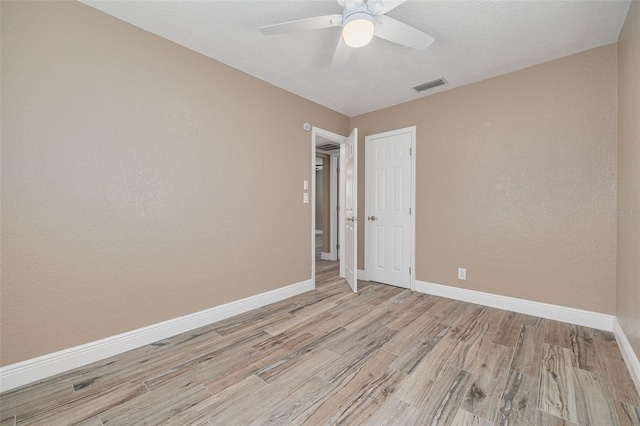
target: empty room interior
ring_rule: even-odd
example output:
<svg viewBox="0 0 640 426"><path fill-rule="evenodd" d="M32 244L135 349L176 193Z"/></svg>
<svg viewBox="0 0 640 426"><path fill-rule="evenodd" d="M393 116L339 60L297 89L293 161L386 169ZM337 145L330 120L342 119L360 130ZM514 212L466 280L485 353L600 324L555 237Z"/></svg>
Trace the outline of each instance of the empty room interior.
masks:
<svg viewBox="0 0 640 426"><path fill-rule="evenodd" d="M266 424L519 425L640 425L640 1L389 1L379 0L257 1L4 1L0 2L1 271L0 304L0 425Z"/></svg>

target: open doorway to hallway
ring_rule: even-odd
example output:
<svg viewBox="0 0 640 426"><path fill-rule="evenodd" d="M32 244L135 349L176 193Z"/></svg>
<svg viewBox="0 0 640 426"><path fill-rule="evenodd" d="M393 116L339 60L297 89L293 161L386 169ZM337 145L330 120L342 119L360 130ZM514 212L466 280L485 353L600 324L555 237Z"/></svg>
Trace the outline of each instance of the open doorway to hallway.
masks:
<svg viewBox="0 0 640 426"><path fill-rule="evenodd" d="M339 208L342 182L339 175L341 151L346 137L315 128L312 137L312 190L312 240L313 244L312 257L312 275L316 283L316 287L334 283L338 280L343 281L344 272L343 271L341 242L344 224L344 220L340 215Z"/></svg>
<svg viewBox="0 0 640 426"><path fill-rule="evenodd" d="M316 288L334 283L338 280L343 280L340 276L340 259L338 215L339 207L339 168L340 144L323 138L317 138L316 143L315 181L315 253L316 275Z"/></svg>

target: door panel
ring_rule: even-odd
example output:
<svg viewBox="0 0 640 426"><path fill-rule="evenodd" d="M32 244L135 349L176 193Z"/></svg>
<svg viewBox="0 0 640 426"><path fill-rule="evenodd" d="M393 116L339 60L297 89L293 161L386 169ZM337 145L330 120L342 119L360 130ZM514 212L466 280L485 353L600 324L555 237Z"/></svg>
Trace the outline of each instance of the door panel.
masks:
<svg viewBox="0 0 640 426"><path fill-rule="evenodd" d="M357 292L357 210L357 129L354 129L348 138L345 144L345 160L344 164L345 184L345 268L345 278L354 293Z"/></svg>
<svg viewBox="0 0 640 426"><path fill-rule="evenodd" d="M414 134L408 132L393 132L366 137L367 161L366 165L367 191L366 195L368 211L367 224L368 238L366 243L367 253L367 275L370 280L406 288L410 288L411 244L411 218L410 213L412 164L410 150Z"/></svg>

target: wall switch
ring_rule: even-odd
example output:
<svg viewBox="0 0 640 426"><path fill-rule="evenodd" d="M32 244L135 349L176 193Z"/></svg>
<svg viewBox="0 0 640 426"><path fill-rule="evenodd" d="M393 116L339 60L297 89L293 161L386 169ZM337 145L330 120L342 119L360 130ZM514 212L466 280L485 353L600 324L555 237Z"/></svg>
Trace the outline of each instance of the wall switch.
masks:
<svg viewBox="0 0 640 426"><path fill-rule="evenodd" d="M466 268L458 268L458 279L461 280L466 280Z"/></svg>
<svg viewBox="0 0 640 426"><path fill-rule="evenodd" d="M303 203L309 203L309 193L305 192L304 194L303 192Z"/></svg>
<svg viewBox="0 0 640 426"><path fill-rule="evenodd" d="M303 188L304 190L308 190L309 188L309 182L308 180L304 180L303 183Z"/></svg>

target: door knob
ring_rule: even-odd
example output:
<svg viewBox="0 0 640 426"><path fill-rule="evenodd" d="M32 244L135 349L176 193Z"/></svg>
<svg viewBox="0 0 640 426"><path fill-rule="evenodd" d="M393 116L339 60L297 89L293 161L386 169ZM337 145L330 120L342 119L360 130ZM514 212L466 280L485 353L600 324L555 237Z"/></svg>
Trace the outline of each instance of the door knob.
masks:
<svg viewBox="0 0 640 426"><path fill-rule="evenodd" d="M378 219L374 216L372 216L368 217L369 222L370 221L374 221Z"/></svg>

